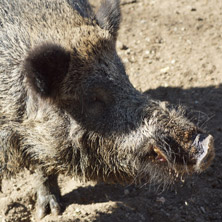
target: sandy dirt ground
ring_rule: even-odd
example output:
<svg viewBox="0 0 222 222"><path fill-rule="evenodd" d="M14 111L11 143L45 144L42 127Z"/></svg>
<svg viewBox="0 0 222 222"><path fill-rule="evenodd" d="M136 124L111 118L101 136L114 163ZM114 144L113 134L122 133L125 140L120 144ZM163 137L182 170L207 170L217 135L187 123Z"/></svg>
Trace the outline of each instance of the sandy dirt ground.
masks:
<svg viewBox="0 0 222 222"><path fill-rule="evenodd" d="M131 80L135 87L156 99L169 101L175 104L183 104L196 111L199 116L205 120L204 127L215 137L216 157L210 168L200 175L196 175L164 192L152 186L136 187L132 185L125 187L113 185L75 182L72 178L60 176L59 181L62 192L62 197L64 210L62 215L58 216L48 215L41 222L150 222L204 222L211 221L222 222L222 0L122 0L121 4L123 17L117 45L119 55L121 56ZM34 177L27 172L22 172L18 177L3 181L3 191L0 195L0 222L24 222L35 221L35 202L36 198L34 193L35 181ZM90 0L94 7L98 7L98 0Z"/></svg>

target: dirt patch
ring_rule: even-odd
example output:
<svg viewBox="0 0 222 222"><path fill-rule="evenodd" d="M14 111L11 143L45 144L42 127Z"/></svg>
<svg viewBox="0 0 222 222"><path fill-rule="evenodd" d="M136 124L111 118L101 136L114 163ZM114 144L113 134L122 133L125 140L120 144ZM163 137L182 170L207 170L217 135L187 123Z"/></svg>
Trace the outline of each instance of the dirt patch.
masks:
<svg viewBox="0 0 222 222"><path fill-rule="evenodd" d="M192 222L222 221L222 82L222 25L222 0L196 0L184 1L168 0L164 1L158 0L122 0L122 10L123 18L117 46L131 80L137 88L157 99L170 101L175 104L183 104L195 110L200 117L206 119L205 128L215 137L216 157L211 167L203 174L190 178L184 183L178 184L167 191L162 192L156 187L147 186L142 187L110 185L89 183L84 184L63 176L58 179L62 191L64 206L64 213L60 216L49 215L41 221L46 222L91 222L95 221L108 222L125 222L160 221L180 222L187 221ZM0 221L11 222L24 222L35 221L35 211L34 176L26 172L22 172L17 178L3 181L3 192L0 197ZM91 0L92 4L97 7L99 1Z"/></svg>

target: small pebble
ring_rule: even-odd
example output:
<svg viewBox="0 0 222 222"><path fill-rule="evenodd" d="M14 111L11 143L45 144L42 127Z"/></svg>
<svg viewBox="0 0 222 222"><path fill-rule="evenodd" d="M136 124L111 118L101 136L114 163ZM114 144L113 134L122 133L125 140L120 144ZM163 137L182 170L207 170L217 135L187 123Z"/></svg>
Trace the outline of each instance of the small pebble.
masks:
<svg viewBox="0 0 222 222"><path fill-rule="evenodd" d="M174 58L172 61L171 59L171 64L175 64L176 60Z"/></svg>
<svg viewBox="0 0 222 222"><path fill-rule="evenodd" d="M170 67L168 66L166 67L161 69L160 72L163 73L167 73L169 71Z"/></svg>

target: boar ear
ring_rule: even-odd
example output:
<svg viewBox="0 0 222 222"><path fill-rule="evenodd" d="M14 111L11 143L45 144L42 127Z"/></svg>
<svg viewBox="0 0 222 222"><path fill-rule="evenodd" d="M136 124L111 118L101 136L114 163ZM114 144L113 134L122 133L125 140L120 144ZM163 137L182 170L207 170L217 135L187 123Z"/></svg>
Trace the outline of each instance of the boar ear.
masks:
<svg viewBox="0 0 222 222"><path fill-rule="evenodd" d="M62 82L68 71L70 59L70 53L60 46L55 44L44 44L37 47L32 50L28 55L25 61L25 66L24 66L27 77L30 87L42 97L54 97L58 93Z"/></svg>
<svg viewBox="0 0 222 222"><path fill-rule="evenodd" d="M121 18L120 5L120 0L103 0L103 1L96 15L96 18L98 23L101 28L109 30L110 33L116 38L120 23Z"/></svg>

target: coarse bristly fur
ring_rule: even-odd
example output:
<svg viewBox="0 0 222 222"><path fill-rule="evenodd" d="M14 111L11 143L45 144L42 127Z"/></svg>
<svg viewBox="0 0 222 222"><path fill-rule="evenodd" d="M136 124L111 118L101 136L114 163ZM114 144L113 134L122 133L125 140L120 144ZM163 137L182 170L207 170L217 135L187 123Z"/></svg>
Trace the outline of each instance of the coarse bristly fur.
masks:
<svg viewBox="0 0 222 222"><path fill-rule="evenodd" d="M166 103L153 100L136 90L129 81L122 63L115 50L115 45L120 22L120 0L104 0L98 12L94 13L86 0L57 0L51 1L41 0L24 0L16 1L0 0L0 169L1 177L12 175L25 168L37 173L37 215L40 219L45 216L49 207L52 213L61 213L59 201L60 193L57 183L57 176L61 173L85 180L91 180L127 184L133 183L140 184L152 183L171 184L180 176L201 171L208 167L214 156L213 140L212 136L206 134L187 118L182 107L174 107Z"/></svg>

